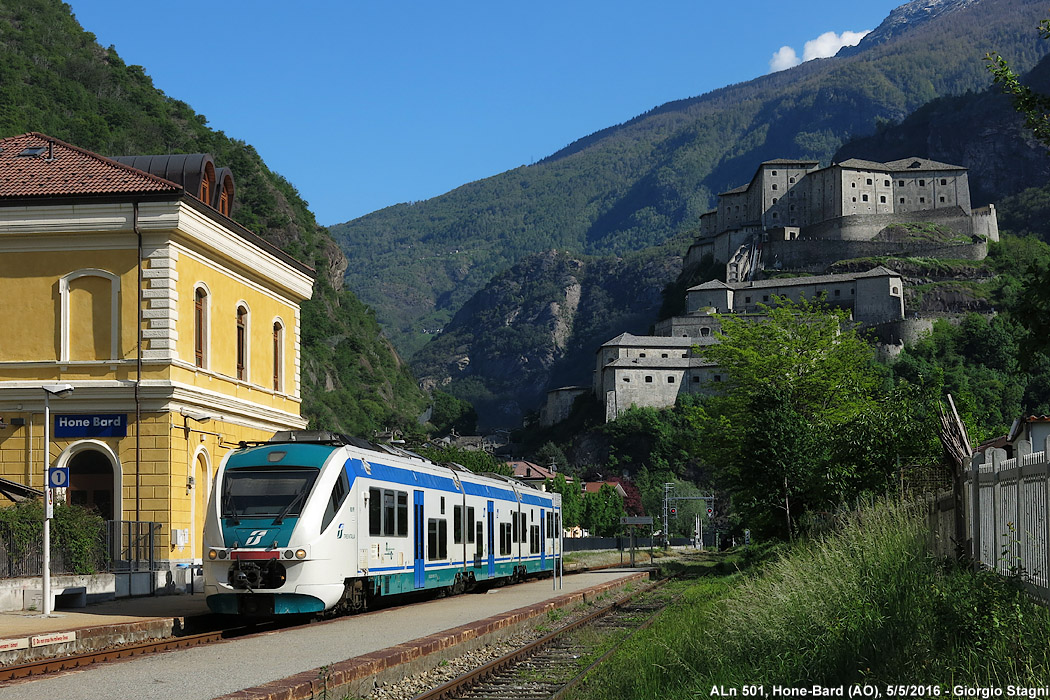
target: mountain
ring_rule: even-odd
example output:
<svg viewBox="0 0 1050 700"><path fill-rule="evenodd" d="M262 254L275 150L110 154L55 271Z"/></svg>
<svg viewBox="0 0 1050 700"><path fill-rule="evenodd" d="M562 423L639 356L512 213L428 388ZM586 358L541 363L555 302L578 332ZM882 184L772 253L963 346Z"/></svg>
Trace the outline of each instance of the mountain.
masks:
<svg viewBox="0 0 1050 700"><path fill-rule="evenodd" d="M57 0L5 0L0 3L0 135L7 136L32 131L43 132L104 155L211 152L219 165L232 168L238 188L232 218L318 270L313 299L301 307L303 412L313 426L366 435L388 426L412 426L428 400L381 331L373 315L343 284L348 261L290 183L267 167L253 146L207 127L207 119L184 103L159 91L141 66L125 65L113 47L106 49L80 27L67 5Z"/></svg>
<svg viewBox="0 0 1050 700"><path fill-rule="evenodd" d="M982 59L988 51L1000 52L1018 71L1030 69L1046 51L1035 27L1047 8L1036 0L916 0L897 11L897 18L851 54L807 62L792 69L661 106L623 124L584 137L538 163L468 184L431 200L394 206L331 228L332 235L355 260L346 277L351 289L373 308L386 333L406 357L425 345L486 282L530 255L555 248L576 255L621 255L661 243L696 224L697 217L712 206L717 193L747 182L759 162L774 158L813 158L827 163L835 151L853 136L873 133L878 123L896 122L934 98L984 89L991 81Z"/></svg>
<svg viewBox="0 0 1050 700"><path fill-rule="evenodd" d="M479 414L479 429L520 425L524 417L542 404L547 388L590 382L597 345L623 332L647 333L663 301L663 289L678 276L689 238L680 238L668 244L623 257L588 257L555 250L527 257L494 279L464 305L441 334L417 354L416 365L427 386L441 388L473 403Z"/></svg>

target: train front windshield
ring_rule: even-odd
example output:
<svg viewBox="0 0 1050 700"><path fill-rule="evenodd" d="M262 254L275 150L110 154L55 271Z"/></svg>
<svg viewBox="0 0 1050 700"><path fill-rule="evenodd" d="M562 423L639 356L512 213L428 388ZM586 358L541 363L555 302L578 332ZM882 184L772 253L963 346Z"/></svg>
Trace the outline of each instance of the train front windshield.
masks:
<svg viewBox="0 0 1050 700"><path fill-rule="evenodd" d="M227 470L224 478L221 511L223 518L239 519L244 518L272 517L278 520L288 517L297 517L301 512L314 481L320 471L314 468L269 468L249 469Z"/></svg>

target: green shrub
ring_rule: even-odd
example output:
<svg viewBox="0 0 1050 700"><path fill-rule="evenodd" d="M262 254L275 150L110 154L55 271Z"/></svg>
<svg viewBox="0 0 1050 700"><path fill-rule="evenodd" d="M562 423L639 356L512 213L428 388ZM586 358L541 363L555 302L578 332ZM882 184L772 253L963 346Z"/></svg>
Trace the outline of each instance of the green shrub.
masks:
<svg viewBox="0 0 1050 700"><path fill-rule="evenodd" d="M94 511L79 506L56 503L51 526L51 550L62 570L54 573L92 574L105 567L106 560L104 520ZM23 502L7 508L0 508L0 540L7 542L8 556L13 560L40 550L43 536L43 503L39 499Z"/></svg>

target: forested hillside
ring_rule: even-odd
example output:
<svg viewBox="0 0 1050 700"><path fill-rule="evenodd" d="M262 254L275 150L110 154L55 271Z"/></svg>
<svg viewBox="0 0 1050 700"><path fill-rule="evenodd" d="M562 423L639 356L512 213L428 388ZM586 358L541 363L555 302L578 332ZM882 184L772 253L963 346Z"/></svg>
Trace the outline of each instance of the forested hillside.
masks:
<svg viewBox="0 0 1050 700"><path fill-rule="evenodd" d="M347 271L348 284L371 306L395 343L408 354L434 336L422 332L441 329L476 290L520 259L540 251L556 249L578 254L620 254L660 243L694 224L719 192L746 182L759 162L773 158L813 158L826 162L849 137L873 132L879 123L895 122L934 98L984 89L991 81L981 58L989 51L1001 52L1017 70L1029 70L1046 51L1033 29L1047 8L1035 0L982 0L887 35L885 42L861 47L850 55L808 62L798 67L657 108L626 123L586 137L538 163L469 184L435 199L392 207L332 228L333 236L362 263Z"/></svg>
<svg viewBox="0 0 1050 700"><path fill-rule="evenodd" d="M346 258L312 214L292 184L269 169L252 146L208 127L206 117L154 87L143 67L125 65L114 48L103 48L77 23L68 6L58 0L3 0L0 4L0 136L39 131L105 155L211 152L219 165L232 168L238 186L233 218L318 271L313 299L303 305L302 332L304 414L313 425L366 435L385 426L412 426L428 401L381 332L372 312L343 287Z"/></svg>
<svg viewBox="0 0 1050 700"><path fill-rule="evenodd" d="M666 244L620 258L583 256L553 251L529 256L491 282L462 307L443 333L419 352L415 364L425 381L473 404L478 410L480 428L515 426L542 404L547 388L590 383L597 345L625 332L647 334L663 301L662 291L679 273L690 238L681 237Z"/></svg>

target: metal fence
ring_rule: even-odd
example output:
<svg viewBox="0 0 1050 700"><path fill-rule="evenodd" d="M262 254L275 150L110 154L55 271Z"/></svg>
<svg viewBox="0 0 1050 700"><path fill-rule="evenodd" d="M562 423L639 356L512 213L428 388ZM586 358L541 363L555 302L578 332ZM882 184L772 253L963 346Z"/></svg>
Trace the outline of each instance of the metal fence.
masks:
<svg viewBox="0 0 1050 700"><path fill-rule="evenodd" d="M152 571L157 570L157 533L160 527L159 523L144 521L106 521L104 530L100 532L98 546L90 562L79 559L96 573ZM13 530L0 527L0 578L32 577L41 576L43 564L42 523L40 529L27 538L16 534ZM81 573L73 563L78 559L56 543L53 530L50 568L51 574L68 574Z"/></svg>
<svg viewBox="0 0 1050 700"><path fill-rule="evenodd" d="M973 457L963 480L961 498L957 499L950 493L937 497L931 511L931 528L934 552L943 556L951 556L959 552L970 556L976 565L990 568L1005 576L1016 576L1035 594L1050 600L1050 532L1048 518L1050 504L1050 439L1042 452L1033 452L1031 444L1025 441L1017 442L1015 457L1009 459L1003 449L990 449ZM961 501L963 511L962 532L956 533L954 507Z"/></svg>

